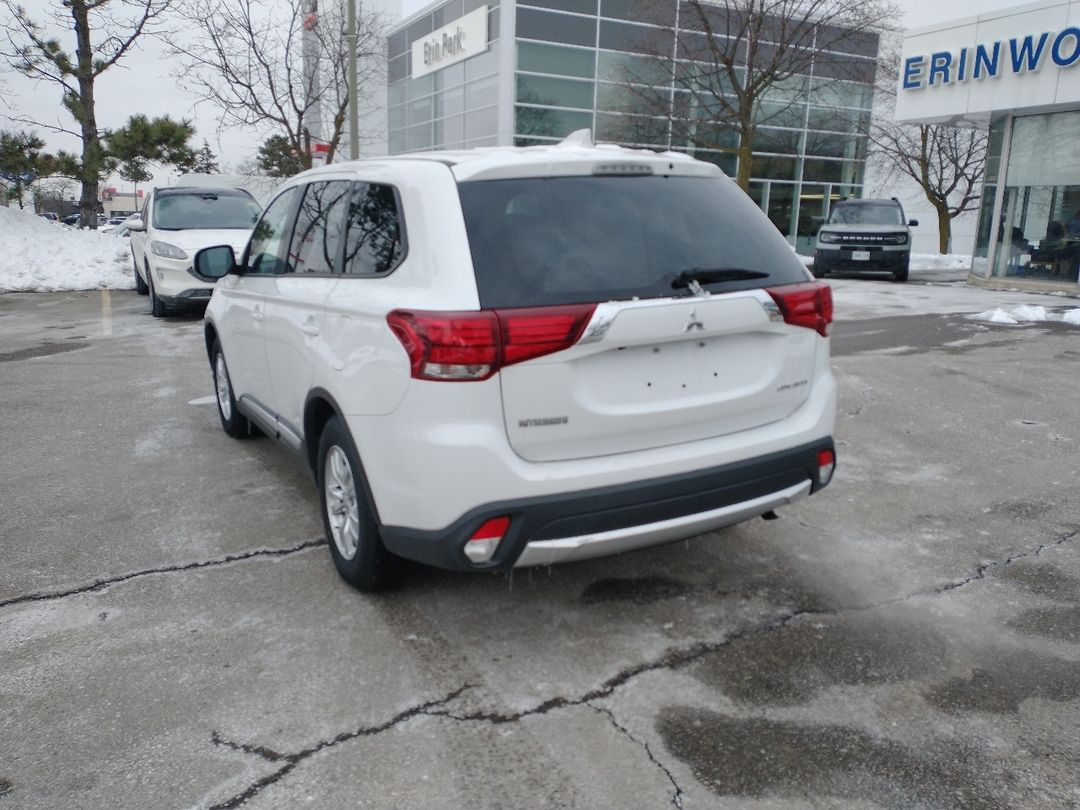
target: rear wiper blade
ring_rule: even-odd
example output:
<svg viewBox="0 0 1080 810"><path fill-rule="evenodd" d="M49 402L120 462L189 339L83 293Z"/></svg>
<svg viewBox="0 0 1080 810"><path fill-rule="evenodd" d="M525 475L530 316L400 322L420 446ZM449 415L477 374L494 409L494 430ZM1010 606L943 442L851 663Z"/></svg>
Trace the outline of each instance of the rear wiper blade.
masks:
<svg viewBox="0 0 1080 810"><path fill-rule="evenodd" d="M689 287L692 283L707 284L719 282L749 280L768 278L769 274L765 272L739 268L692 268L677 274L671 284L672 288L677 289Z"/></svg>

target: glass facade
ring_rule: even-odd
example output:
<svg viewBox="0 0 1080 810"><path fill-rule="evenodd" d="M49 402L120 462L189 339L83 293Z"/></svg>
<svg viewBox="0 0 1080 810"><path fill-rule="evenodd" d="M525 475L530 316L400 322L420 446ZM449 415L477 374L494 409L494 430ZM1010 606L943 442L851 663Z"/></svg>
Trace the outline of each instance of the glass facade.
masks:
<svg viewBox="0 0 1080 810"><path fill-rule="evenodd" d="M1033 280L1077 284L1080 279L1080 153L1076 149L1076 134L1080 129L1080 110L1053 114L1016 117L1013 121L994 251L989 263L992 277L1018 277Z"/></svg>
<svg viewBox="0 0 1080 810"><path fill-rule="evenodd" d="M456 0L407 23L390 36L390 153L497 143L497 105L513 104L513 134L505 133L501 144L527 145L557 142L576 129L591 129L596 140L638 147L683 151L715 164L732 177L738 172L738 132L720 121L719 99L731 91L709 66L706 38L678 0L643 4L634 0L523 0L514 6L515 28L513 42L498 42L498 7L492 8L491 51L416 81L410 78L408 49L411 41L454 19L454 10L469 11L469 1ZM809 65L806 72L771 87L757 109L749 194L800 251L812 252L814 235L832 202L844 196L861 196L867 149L864 133L869 120L878 47L877 38L857 35L842 38L844 53L827 53ZM514 77L503 99L497 98L497 52L513 46ZM460 87L487 79L491 93L463 107ZM465 125L448 128L451 116L464 116ZM473 61L488 65L469 74ZM455 93L451 111L443 98Z"/></svg>
<svg viewBox="0 0 1080 810"><path fill-rule="evenodd" d="M475 0L450 0L433 11L413 19L390 35L387 40L388 116L388 154L394 154L435 149L454 149L497 145L499 94L498 65L500 46L498 39L500 9L498 1L488 2L488 49L471 58L417 78L412 78L411 43L486 4Z"/></svg>

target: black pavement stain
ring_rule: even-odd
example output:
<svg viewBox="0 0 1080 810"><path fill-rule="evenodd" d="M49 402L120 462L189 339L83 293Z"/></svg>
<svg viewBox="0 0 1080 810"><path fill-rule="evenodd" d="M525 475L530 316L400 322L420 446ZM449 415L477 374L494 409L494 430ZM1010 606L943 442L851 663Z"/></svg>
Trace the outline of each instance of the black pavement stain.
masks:
<svg viewBox="0 0 1080 810"><path fill-rule="evenodd" d="M14 787L11 781L0 777L0 799L8 795L13 791Z"/></svg>
<svg viewBox="0 0 1080 810"><path fill-rule="evenodd" d="M1003 515L1022 520L1030 520L1041 516L1053 510L1058 504L1054 501L1043 498L1039 499L1011 501L998 504L991 508L991 514Z"/></svg>
<svg viewBox="0 0 1080 810"><path fill-rule="evenodd" d="M997 714L1016 713L1024 700L1031 698L1065 702L1080 698L1080 669L1075 662L1027 653L1011 654L995 658L991 669L975 669L970 676L953 678L925 692L924 696L929 703L944 713L955 715L972 712L987 712Z"/></svg>
<svg viewBox="0 0 1080 810"><path fill-rule="evenodd" d="M923 628L882 620L878 615L863 615L840 621L833 619L791 624L771 635L747 639L740 645L725 649L698 664L692 673L701 681L720 690L736 701L756 705L791 705L806 702L822 691L837 685L869 685L893 683L921 676L936 670L946 653L946 645L940 636Z"/></svg>
<svg viewBox="0 0 1080 810"><path fill-rule="evenodd" d="M1022 588L1032 594L1064 604L1031 608L1007 622L1009 626L1023 633L1072 642L1080 642L1080 579L1062 572L1056 566L1025 561L1002 572L1001 579Z"/></svg>
<svg viewBox="0 0 1080 810"><path fill-rule="evenodd" d="M50 356L85 348L91 344L82 342L69 342L67 343L44 343L37 346L4 353L0 353L0 362L15 361Z"/></svg>
<svg viewBox="0 0 1080 810"><path fill-rule="evenodd" d="M806 726L757 718L735 718L689 707L676 707L663 710L656 725L668 751L689 765L698 780L716 795L738 797L783 797L808 806L820 798L868 802L887 808L939 807L980 809L1011 807L1002 794L1002 783L1010 780L1006 774L992 774L990 764L970 748L938 742L915 751L899 743L844 726Z"/></svg>
<svg viewBox="0 0 1080 810"><path fill-rule="evenodd" d="M1027 610L1015 619L1008 622L1009 626L1022 632L1072 642L1080 642L1080 605L1056 606Z"/></svg>
<svg viewBox="0 0 1080 810"><path fill-rule="evenodd" d="M1000 577L1004 580L1016 584L1036 595L1063 602L1080 603L1080 579L1063 573L1057 567L1050 565L1042 565L1029 562L1023 562L1005 570Z"/></svg>
<svg viewBox="0 0 1080 810"><path fill-rule="evenodd" d="M693 585L663 576L647 576L634 578L613 578L594 581L585 588L580 597L580 601L586 604L614 602L630 602L636 604L646 604L678 597L692 592L697 589Z"/></svg>

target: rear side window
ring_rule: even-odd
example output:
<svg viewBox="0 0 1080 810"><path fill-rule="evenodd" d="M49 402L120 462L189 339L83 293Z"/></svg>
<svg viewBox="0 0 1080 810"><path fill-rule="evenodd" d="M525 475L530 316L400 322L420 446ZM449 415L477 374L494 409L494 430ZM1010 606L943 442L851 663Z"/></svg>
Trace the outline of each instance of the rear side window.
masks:
<svg viewBox="0 0 1080 810"><path fill-rule="evenodd" d="M512 307L690 295L687 275L716 278L701 285L716 293L806 281L807 273L788 244L755 204L737 187L718 178L641 176L637 177L564 177L464 182L459 187L481 303L485 307Z"/></svg>
<svg viewBox="0 0 1080 810"><path fill-rule="evenodd" d="M289 270L294 273L333 273L337 263L345 224L345 210L349 202L351 183L347 181L314 182L307 186L301 201L289 254Z"/></svg>
<svg viewBox="0 0 1080 810"><path fill-rule="evenodd" d="M346 223L344 272L353 275L375 275L390 272L400 263L405 254L404 229L397 195L393 187L380 184L354 183Z"/></svg>

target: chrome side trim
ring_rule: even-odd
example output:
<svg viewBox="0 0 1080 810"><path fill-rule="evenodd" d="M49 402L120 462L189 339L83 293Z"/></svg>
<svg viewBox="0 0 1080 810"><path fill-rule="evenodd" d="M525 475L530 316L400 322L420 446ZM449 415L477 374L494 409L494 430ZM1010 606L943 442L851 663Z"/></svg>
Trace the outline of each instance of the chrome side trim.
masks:
<svg viewBox="0 0 1080 810"><path fill-rule="evenodd" d="M704 512L644 525L574 537L529 542L515 563L514 567L545 565L595 558L687 538L702 533L738 523L800 500L809 494L812 486L810 479L794 486L750 500Z"/></svg>
<svg viewBox="0 0 1080 810"><path fill-rule="evenodd" d="M249 395L244 394L237 401L238 408L243 414L256 423L263 432L270 436L277 436L276 419L273 413Z"/></svg>
<svg viewBox="0 0 1080 810"><path fill-rule="evenodd" d="M251 420L265 433L282 441L294 451L300 451L303 441L299 433L289 424L281 420L270 410L249 395L242 395L237 402L238 409Z"/></svg>

